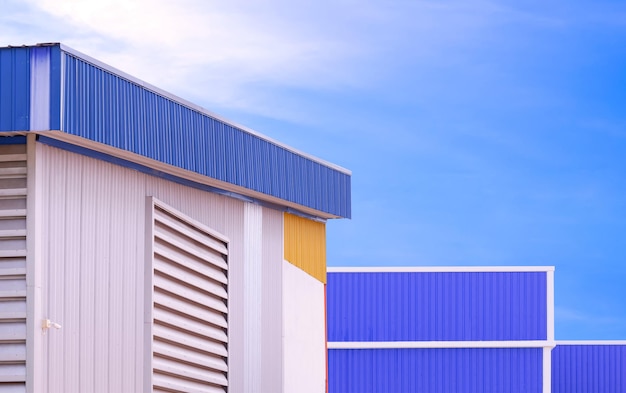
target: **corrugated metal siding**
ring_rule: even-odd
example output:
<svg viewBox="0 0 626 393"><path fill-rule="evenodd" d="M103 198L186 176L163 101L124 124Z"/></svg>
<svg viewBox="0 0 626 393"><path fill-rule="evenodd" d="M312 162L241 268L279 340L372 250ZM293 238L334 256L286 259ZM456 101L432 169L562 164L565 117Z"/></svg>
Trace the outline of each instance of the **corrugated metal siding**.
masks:
<svg viewBox="0 0 626 393"><path fill-rule="evenodd" d="M320 281L326 284L326 231L325 224L288 213L284 213L285 227L285 259L306 272Z"/></svg>
<svg viewBox="0 0 626 393"><path fill-rule="evenodd" d="M328 341L450 341L463 340L470 341L493 340L546 340L546 272L484 272L456 273L411 272L407 273L328 273Z"/></svg>
<svg viewBox="0 0 626 393"><path fill-rule="evenodd" d="M213 392L225 392L228 385L228 345L227 341L228 315L227 302L228 245L223 238L196 221L158 202L154 207L154 227L153 292L153 340L152 345L153 391L186 392L194 391Z"/></svg>
<svg viewBox="0 0 626 393"><path fill-rule="evenodd" d="M245 246L244 253L244 367L245 376L243 392L247 393L258 392L261 384L262 347L261 343L262 339L262 281L262 218L263 210L261 206L245 203L244 208L244 242Z"/></svg>
<svg viewBox="0 0 626 393"><path fill-rule="evenodd" d="M143 362L144 334L143 318L144 292L145 196L151 195L230 238L229 325L229 390L235 392L243 391L244 371L243 316L244 284L243 202L180 185L114 165L47 146L37 144L38 170L42 185L43 267L44 286L43 307L45 315L64 326L61 330L50 330L44 339L44 392L64 392L79 391L100 392L143 391L144 366Z"/></svg>
<svg viewBox="0 0 626 393"><path fill-rule="evenodd" d="M26 271L26 198L27 194L26 177L27 173L26 162L26 145L0 145L0 391L24 392L26 379L26 318L27 314Z"/></svg>
<svg viewBox="0 0 626 393"><path fill-rule="evenodd" d="M217 179L342 217L350 217L350 175L344 173L292 152L268 141L180 104L69 54L65 54L63 117L62 131L125 150Z"/></svg>
<svg viewBox="0 0 626 393"><path fill-rule="evenodd" d="M0 48L0 131L29 130L30 122L29 118L30 112L30 48Z"/></svg>
<svg viewBox="0 0 626 393"><path fill-rule="evenodd" d="M282 325L283 317L282 300L283 292L282 285L278 285L282 280L283 248L283 213L272 209L263 208L262 227L263 238L262 249L262 306L261 347L262 355L260 392L283 392L283 334Z"/></svg>
<svg viewBox="0 0 626 393"><path fill-rule="evenodd" d="M542 392L542 348L505 349L469 349L365 349L329 350L329 393L476 393L523 393Z"/></svg>
<svg viewBox="0 0 626 393"><path fill-rule="evenodd" d="M552 393L621 393L626 392L626 345L557 345L552 351Z"/></svg>

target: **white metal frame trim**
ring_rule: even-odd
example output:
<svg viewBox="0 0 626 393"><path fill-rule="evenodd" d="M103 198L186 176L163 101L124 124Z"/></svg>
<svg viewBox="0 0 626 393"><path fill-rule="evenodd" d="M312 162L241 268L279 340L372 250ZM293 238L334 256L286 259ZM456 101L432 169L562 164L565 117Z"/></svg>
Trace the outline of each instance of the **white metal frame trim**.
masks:
<svg viewBox="0 0 626 393"><path fill-rule="evenodd" d="M556 341L540 340L520 340L518 341L386 341L364 342L328 342L328 349L417 349L450 348L551 348L555 348Z"/></svg>
<svg viewBox="0 0 626 393"><path fill-rule="evenodd" d="M417 272L504 272L554 272L554 266L408 266L404 267L327 267L327 273L368 273L391 272L389 273L402 272L408 273ZM548 285L550 285L550 277L548 277ZM552 279L552 290L553 288L553 277Z"/></svg>
<svg viewBox="0 0 626 393"><path fill-rule="evenodd" d="M626 346L626 340L559 340L555 342L558 345L615 345Z"/></svg>

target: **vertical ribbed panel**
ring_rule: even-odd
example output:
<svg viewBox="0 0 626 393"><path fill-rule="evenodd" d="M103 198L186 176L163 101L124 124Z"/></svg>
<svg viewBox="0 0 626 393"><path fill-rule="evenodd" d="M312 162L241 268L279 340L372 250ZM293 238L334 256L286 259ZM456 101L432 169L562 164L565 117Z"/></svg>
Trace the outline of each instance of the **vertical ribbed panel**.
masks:
<svg viewBox="0 0 626 393"><path fill-rule="evenodd" d="M304 156L193 109L69 54L65 54L63 117L62 131L128 151L242 187L342 217L350 217L350 175Z"/></svg>
<svg viewBox="0 0 626 393"><path fill-rule="evenodd" d="M260 392L282 392L283 376L283 338L282 323L283 319L282 300L283 294L282 285L276 285L282 281L283 247L283 213L263 207L263 225L262 229L263 235L262 253L263 257L262 264L262 306L261 347L262 355Z"/></svg>
<svg viewBox="0 0 626 393"><path fill-rule="evenodd" d="M29 118L30 112L30 48L0 48L0 131L29 130L30 122Z"/></svg>
<svg viewBox="0 0 626 393"><path fill-rule="evenodd" d="M326 231L325 224L288 213L284 213L284 218L285 222L284 226L285 236L285 259L306 272L320 281L326 284Z"/></svg>
<svg viewBox="0 0 626 393"><path fill-rule="evenodd" d="M326 373L324 289L324 284L288 262L283 261L283 300L284 372L284 393L315 393L324 392Z"/></svg>
<svg viewBox="0 0 626 393"><path fill-rule="evenodd" d="M542 392L542 348L492 349L465 348L461 349L333 349L329 350L329 393L380 393L384 392L439 393L534 393Z"/></svg>
<svg viewBox="0 0 626 393"><path fill-rule="evenodd" d="M249 393L258 392L261 385L261 373L262 357L261 353L262 323L262 241L263 207L247 202L244 206L244 319L244 371L245 375L243 392Z"/></svg>
<svg viewBox="0 0 626 393"><path fill-rule="evenodd" d="M552 351L552 393L621 393L626 392L626 345L557 345Z"/></svg>
<svg viewBox="0 0 626 393"><path fill-rule="evenodd" d="M153 391L186 392L194 391L215 392L225 392L228 386L227 373L228 342L227 338L228 318L227 263L228 245L222 237L198 222L161 203L154 203L153 279L153 361Z"/></svg>
<svg viewBox="0 0 626 393"><path fill-rule="evenodd" d="M27 193L26 178L27 173L26 162L26 145L0 145L0 391L25 392L26 372L26 318L27 314L26 271L26 197Z"/></svg>
<svg viewBox="0 0 626 393"><path fill-rule="evenodd" d="M144 391L144 337L143 314L144 309L145 213L145 197L151 195L229 238L229 312L229 375L229 392L243 391L243 277L244 265L243 202L184 186L80 155L38 144L37 153L41 171L42 224L43 274L43 313L64 327L59 330L51 329L44 338L43 383L44 392Z"/></svg>
<svg viewBox="0 0 626 393"><path fill-rule="evenodd" d="M50 130L50 114L51 110L50 77L51 47L35 47L31 49L31 83L30 106L30 125L29 129L32 131L41 131Z"/></svg>
<svg viewBox="0 0 626 393"><path fill-rule="evenodd" d="M327 289L328 299L328 341L435 341L528 340L546 340L547 313L546 306L546 272L420 272L388 273L329 273Z"/></svg>

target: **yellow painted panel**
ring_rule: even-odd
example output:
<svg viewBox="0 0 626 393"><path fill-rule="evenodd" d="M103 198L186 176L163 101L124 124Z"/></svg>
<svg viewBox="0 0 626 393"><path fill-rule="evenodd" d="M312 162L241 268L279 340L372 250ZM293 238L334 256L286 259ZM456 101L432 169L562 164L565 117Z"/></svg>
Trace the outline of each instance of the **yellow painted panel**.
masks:
<svg viewBox="0 0 626 393"><path fill-rule="evenodd" d="M284 243L285 260L298 267L320 281L326 284L326 240L325 223L318 222L288 213L284 213Z"/></svg>

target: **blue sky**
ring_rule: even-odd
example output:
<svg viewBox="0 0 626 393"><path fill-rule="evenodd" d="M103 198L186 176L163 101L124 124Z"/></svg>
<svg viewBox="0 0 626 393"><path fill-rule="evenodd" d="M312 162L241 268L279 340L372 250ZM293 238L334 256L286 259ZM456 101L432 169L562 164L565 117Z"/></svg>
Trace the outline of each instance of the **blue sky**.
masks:
<svg viewBox="0 0 626 393"><path fill-rule="evenodd" d="M396 265L554 265L556 269L556 339L626 339L626 69L626 3L617 1L500 2L496 1L291 1L123 0L0 0L0 42L2 46L58 41L276 139L353 171L353 219L332 221L328 226L328 262L330 266Z"/></svg>

